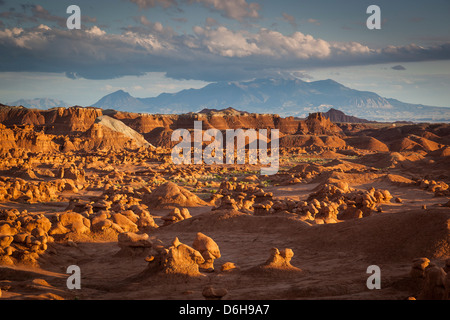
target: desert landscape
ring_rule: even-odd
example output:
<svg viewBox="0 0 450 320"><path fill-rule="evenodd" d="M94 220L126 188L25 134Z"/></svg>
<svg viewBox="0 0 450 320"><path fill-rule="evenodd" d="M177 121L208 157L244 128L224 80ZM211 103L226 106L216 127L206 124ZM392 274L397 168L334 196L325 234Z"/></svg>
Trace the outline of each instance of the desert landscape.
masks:
<svg viewBox="0 0 450 320"><path fill-rule="evenodd" d="M399 123L365 122L335 110L324 113L310 113L307 118L282 117L276 114L249 113L230 108L180 114L144 114L89 107L53 108L46 110L0 105L0 299L109 300L294 300L298 299L369 300L450 300L450 125L446 123ZM170 151L177 142L171 141L173 131L182 128L193 131L195 121L202 121L204 129L279 129L279 172L273 175L260 175L261 164L173 164ZM381 270L380 289L368 287L368 267L376 265ZM68 289L69 266L79 266L81 289Z"/></svg>

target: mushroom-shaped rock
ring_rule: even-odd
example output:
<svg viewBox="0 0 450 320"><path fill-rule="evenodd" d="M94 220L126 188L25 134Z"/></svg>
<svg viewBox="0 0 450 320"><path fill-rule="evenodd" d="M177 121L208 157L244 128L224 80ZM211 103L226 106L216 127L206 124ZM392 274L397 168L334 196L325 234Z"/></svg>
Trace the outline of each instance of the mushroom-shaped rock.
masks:
<svg viewBox="0 0 450 320"><path fill-rule="evenodd" d="M178 238L175 238L171 246L165 248L161 246L154 248L157 253L152 256L147 258L146 261L149 262L148 266L144 273L151 274L185 276L201 276L199 269L199 265L203 264L205 261L200 252L189 246L180 242Z"/></svg>
<svg viewBox="0 0 450 320"><path fill-rule="evenodd" d="M292 250L288 248L280 251L276 248L272 248L270 252L270 256L266 262L260 265L250 269L250 271L263 271L269 273L267 274L272 274L276 275L276 273L281 272L298 272L302 271L299 268L292 266L290 262L294 254Z"/></svg>
<svg viewBox="0 0 450 320"><path fill-rule="evenodd" d="M201 253L205 261L204 263L200 265L200 268L205 271L214 271L214 259L220 258L221 256L219 248L216 242L211 238L199 232L196 237L193 243L192 247Z"/></svg>
<svg viewBox="0 0 450 320"><path fill-rule="evenodd" d="M290 260L291 260L294 254L292 250L288 248L284 249L285 250L280 251L276 248L272 248L271 251L269 259L267 260L265 265L267 266L282 267L292 267L291 263L290 265Z"/></svg>

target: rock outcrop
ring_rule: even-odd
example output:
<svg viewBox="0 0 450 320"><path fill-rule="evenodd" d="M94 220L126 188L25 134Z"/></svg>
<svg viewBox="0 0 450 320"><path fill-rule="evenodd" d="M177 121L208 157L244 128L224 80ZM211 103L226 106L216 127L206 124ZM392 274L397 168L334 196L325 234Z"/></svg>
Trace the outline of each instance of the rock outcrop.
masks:
<svg viewBox="0 0 450 320"><path fill-rule="evenodd" d="M181 276L196 277L201 276L199 269L199 265L203 264L205 261L200 252L187 245L182 243L176 237L171 245L167 248L160 246L155 248L156 253L146 259L149 263L147 269L143 272L146 274L173 276Z"/></svg>
<svg viewBox="0 0 450 320"><path fill-rule="evenodd" d="M186 189L172 182L168 182L154 189L151 194L145 196L143 200L144 204L150 205L155 208L185 207L193 207L206 205L208 204L197 196Z"/></svg>
<svg viewBox="0 0 450 320"><path fill-rule="evenodd" d="M293 266L290 262L294 254L292 250L288 248L281 250L281 251L276 248L272 248L270 251L270 255L268 259L264 263L245 271L248 273L256 272L257 275L261 273L271 276L282 276L286 274L297 273L303 271L298 268Z"/></svg>
<svg viewBox="0 0 450 320"><path fill-rule="evenodd" d="M196 237L192 245L194 249L200 252L205 262L199 265L200 270L210 272L214 271L214 260L220 258L221 256L219 248L216 242L211 238L199 232Z"/></svg>

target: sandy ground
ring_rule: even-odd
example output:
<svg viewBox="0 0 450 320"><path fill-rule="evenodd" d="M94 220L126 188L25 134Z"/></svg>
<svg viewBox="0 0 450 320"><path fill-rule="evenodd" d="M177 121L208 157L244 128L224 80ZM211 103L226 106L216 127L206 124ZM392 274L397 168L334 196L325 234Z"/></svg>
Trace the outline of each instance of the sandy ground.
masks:
<svg viewBox="0 0 450 320"><path fill-rule="evenodd" d="M423 240L413 239L415 235L421 237L420 229L405 225L414 217L414 221L429 220L436 224L450 221L450 209L436 207L446 199L433 197L433 193L416 188L405 188L386 183L369 183L352 187L364 188L370 186L378 188L388 188L393 196L402 198L403 203L382 204L383 213L362 219L327 225L310 225L291 215L253 216L210 211L211 207L188 208L193 217L170 226L162 227L149 234L168 244L177 236L181 242L191 245L197 232L201 232L214 239L219 246L222 256L215 261L215 271L196 278L180 278L166 279L138 276L146 267L145 257L118 257L114 255L120 250L115 240L101 239L77 242L76 246L56 243L54 253L45 253L39 269L20 266L0 268L0 287L2 291L2 299L47 299L56 296L71 299L203 299L202 290L207 285L228 289L228 294L222 299L405 299L418 293L418 285L408 277L412 260L416 255L427 251L416 244ZM290 262L297 267L302 271L268 273L248 272L251 268L264 262L269 256L271 247L292 249L295 255ZM268 187L266 191L274 192L274 199L285 199L304 200L318 185L313 183L274 187ZM16 208L49 215L64 208L64 203L53 203L49 205L15 204ZM66 268L74 264L81 268L81 290L68 290L66 286ZM381 290L369 290L366 285L368 276L367 267L375 264L381 268ZM220 266L226 262L234 262L241 270L230 272L220 272ZM159 217L166 214L168 210L153 210L152 215ZM446 255L431 261L443 267ZM423 233L432 232L428 225L423 225ZM11 203L4 203L0 207L11 207ZM423 204L427 206L427 210L422 209ZM156 223L162 224L157 217Z"/></svg>

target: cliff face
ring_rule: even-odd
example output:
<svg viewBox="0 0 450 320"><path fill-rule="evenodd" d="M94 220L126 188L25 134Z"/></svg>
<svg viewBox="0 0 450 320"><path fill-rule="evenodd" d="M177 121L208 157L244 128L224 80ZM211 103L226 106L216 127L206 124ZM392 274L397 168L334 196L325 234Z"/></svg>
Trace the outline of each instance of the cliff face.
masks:
<svg viewBox="0 0 450 320"><path fill-rule="evenodd" d="M122 121L130 127L142 134L146 134L151 132L158 128L166 128L167 130L186 129L194 129L194 121L202 121L202 128L206 130L211 128L215 128L220 130L233 129L279 129L280 133L287 134L303 133L304 134L342 134L342 130L322 115L321 113L313 114L306 120L295 119L292 117L282 118L275 114L252 114L244 112L240 113L236 112L231 113L227 112L218 112L210 111L207 113L193 113L178 115L152 115L131 113L117 112L109 115Z"/></svg>
<svg viewBox="0 0 450 320"><path fill-rule="evenodd" d="M36 131L33 126L26 126L25 128L21 129L18 128L14 130L15 136L15 140L18 148L21 148L28 151L37 153L41 152L45 153L59 151L59 147L53 140L55 137L52 135L48 135L42 132Z"/></svg>
<svg viewBox="0 0 450 320"><path fill-rule="evenodd" d="M17 147L15 138L13 130L7 128L2 124L0 124L0 151L1 153L5 153L9 151L10 149L15 148Z"/></svg>
<svg viewBox="0 0 450 320"><path fill-rule="evenodd" d="M120 136L122 135L130 139L135 141L136 145L139 147L147 147L151 145L145 140L143 136L125 124L121 121L110 117L105 115L96 118L96 124L100 124L100 125L109 129L116 133L116 136L122 137Z"/></svg>
<svg viewBox="0 0 450 320"><path fill-rule="evenodd" d="M6 152L13 148L18 148L28 152L50 152L83 150L88 151L96 149L117 150L125 148L137 148L146 143L142 136L137 144L134 139L116 130L112 130L101 124L95 124L96 119L102 116L102 110L95 108L72 107L68 108L57 108L46 110L27 109L22 107L14 107L0 106L0 133L1 151Z"/></svg>
<svg viewBox="0 0 450 320"><path fill-rule="evenodd" d="M307 129L306 135L307 133L312 134L335 135L342 135L343 131L339 127L333 123L327 118L325 117L323 113L311 113L305 121Z"/></svg>
<svg viewBox="0 0 450 320"><path fill-rule="evenodd" d="M335 124L324 113L312 113L304 120L291 117L282 118L276 114L252 114L235 110L216 111L212 110L205 110L201 113L191 113L179 115L163 115L122 112L88 107L55 108L48 110L29 109L22 107L12 107L0 105L0 153L15 152L59 152L105 150L137 149L148 142L155 146L170 148L178 142L171 142L172 132L177 129L194 130L194 121L202 121L202 130L216 128L223 132L227 129L278 129L280 133L280 146L289 147L332 148L353 148L384 152L388 150L409 150L433 152L449 142L450 132L449 126L444 124L420 124L386 127L381 130L372 127L368 124L355 123ZM108 120L117 124L112 127L99 122L103 114L112 118Z"/></svg>
<svg viewBox="0 0 450 320"><path fill-rule="evenodd" d="M75 132L84 132L90 128L95 121L96 118L102 115L102 110L95 108L69 107L71 108L60 108L52 109L47 111L43 111L45 118L45 124L49 133L56 134L69 134Z"/></svg>
<svg viewBox="0 0 450 320"><path fill-rule="evenodd" d="M31 125L27 125L23 127L6 128L5 126L0 124L0 153L6 153L10 150L19 148L31 152L54 152L59 150L59 146L53 141L54 136L45 134L45 133L38 131Z"/></svg>
<svg viewBox="0 0 450 320"><path fill-rule="evenodd" d="M202 113L191 113L179 115L157 115L122 112L108 110L105 114L102 109L87 107L54 108L49 110L28 109L21 107L12 107L0 106L0 122L7 126L3 129L1 138L5 141L3 149L9 149L17 146L26 150L49 152L53 150L70 151L83 150L92 150L96 148L113 149L132 148L144 145L144 139L156 146L171 147L174 143L170 141L171 133L178 128L193 130L195 121L202 121L202 130L215 128L223 131L227 129L279 129L280 136L289 135L343 135L342 130L326 118L320 113L312 114L305 120L296 119L292 117L282 118L275 114L252 114L235 110L225 112L209 110ZM101 124L96 123L103 115L110 117L111 121L119 120L129 132L134 130L141 137L137 139ZM10 132L4 129L16 126L30 125L42 133L33 135L30 129L15 132L13 140ZM295 139L292 141L302 141L305 139Z"/></svg>
<svg viewBox="0 0 450 320"><path fill-rule="evenodd" d="M146 134L157 128L167 128L173 130L181 128L188 129L194 129L194 121L203 121L203 129L215 128L220 130L231 129L278 129L285 134L293 134L301 132L305 134L342 134L340 129L320 113L311 114L306 120L299 120L292 117L282 118L275 114L252 114L244 112L217 112L211 111L207 113L192 113L177 115L162 115L142 114L125 112L109 111L106 115L119 120L141 134ZM97 108L85 107L56 108L48 110L27 109L22 107L5 107L0 107L0 122L7 126L18 125L24 125L45 126L46 133L57 134L69 134L75 132L85 132L90 128L97 118L103 115L103 110Z"/></svg>
<svg viewBox="0 0 450 320"><path fill-rule="evenodd" d="M6 126L19 125L32 125L36 126L45 124L45 118L41 110L29 109L22 107L11 107L2 105L0 108L0 122Z"/></svg>
<svg viewBox="0 0 450 320"><path fill-rule="evenodd" d="M124 112L108 112L106 115L122 121L124 123L131 128L142 134L148 133L157 128L167 128L171 127L178 117L174 115L161 115L143 114Z"/></svg>
<svg viewBox="0 0 450 320"><path fill-rule="evenodd" d="M112 150L117 151L121 150L125 148L132 149L136 149L141 146L137 144L135 140L131 139L123 134L112 130L105 126L99 123L95 123L81 136L85 139L80 140L76 147L80 150L91 151L98 150L107 151Z"/></svg>
<svg viewBox="0 0 450 320"><path fill-rule="evenodd" d="M53 134L66 134L74 132L83 132L90 128L97 117L102 115L102 110L95 108L72 107L68 108L55 108L48 110L29 109L22 107L12 107L2 106L0 109L0 122L6 126L19 125L45 126L46 132Z"/></svg>

